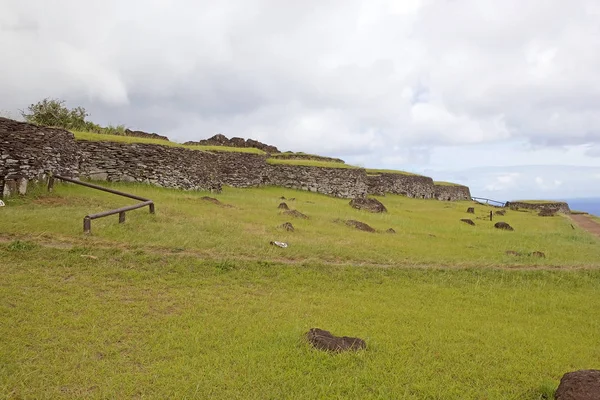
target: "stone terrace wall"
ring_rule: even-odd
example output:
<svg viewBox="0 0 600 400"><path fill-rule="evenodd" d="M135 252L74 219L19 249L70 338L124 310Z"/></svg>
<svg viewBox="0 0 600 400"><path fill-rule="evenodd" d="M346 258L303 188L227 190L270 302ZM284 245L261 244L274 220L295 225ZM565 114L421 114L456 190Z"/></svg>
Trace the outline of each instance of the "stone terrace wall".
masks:
<svg viewBox="0 0 600 400"><path fill-rule="evenodd" d="M213 154L206 152L152 144L76 141L81 154L81 161L80 168L81 176L96 180L100 180L149 183L160 186L185 189L210 190L221 191L221 174L218 167L217 157Z"/></svg>
<svg viewBox="0 0 600 400"><path fill-rule="evenodd" d="M467 186L457 185L440 185L434 184L435 194L435 198L439 200L448 201L456 201L471 200L471 196L469 188Z"/></svg>
<svg viewBox="0 0 600 400"><path fill-rule="evenodd" d="M562 213L570 214L570 208L567 202L549 202L539 203L517 202L507 202L505 206L512 209L525 209L541 211L543 209L552 209Z"/></svg>
<svg viewBox="0 0 600 400"><path fill-rule="evenodd" d="M44 180L49 172L75 177L78 175L79 154L74 139L73 134L65 130L40 127L0 117L0 197L6 197L17 192L23 194L27 189L28 183L32 181Z"/></svg>
<svg viewBox="0 0 600 400"><path fill-rule="evenodd" d="M429 199L435 197L435 190L432 178L418 175L409 175L390 173L384 173L376 175L367 175L368 193L376 195L385 195L386 193L403 195L408 197Z"/></svg>
<svg viewBox="0 0 600 400"><path fill-rule="evenodd" d="M266 156L262 155L246 153L226 152L212 152L215 158L220 175L222 184L238 188L258 186L264 184L264 178L268 170L268 165L266 161Z"/></svg>
<svg viewBox="0 0 600 400"><path fill-rule="evenodd" d="M367 178L365 169L351 168L329 168L280 164L271 164L269 167L263 183L266 184L315 192L343 198L365 197L368 191Z"/></svg>

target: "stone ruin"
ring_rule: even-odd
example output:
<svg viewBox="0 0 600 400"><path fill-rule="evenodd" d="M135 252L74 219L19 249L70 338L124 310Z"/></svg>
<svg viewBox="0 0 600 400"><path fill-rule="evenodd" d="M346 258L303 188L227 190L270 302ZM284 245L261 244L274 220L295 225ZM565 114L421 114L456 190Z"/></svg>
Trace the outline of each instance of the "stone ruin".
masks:
<svg viewBox="0 0 600 400"><path fill-rule="evenodd" d="M237 152L203 151L186 148L154 144L75 140L74 135L66 130L41 127L0 117L0 196L7 197L14 194L25 194L30 183L46 180L50 173L71 177L118 182L136 182L186 190L201 190L219 193L223 185L239 188L266 186L276 186L319 193L340 198L355 199L365 198L369 195L397 194L415 198L437 198L441 200L471 200L469 188L465 186L437 186L431 178L425 176L392 173L370 174L363 168L340 168L268 163L269 155ZM239 142L239 146L262 148L266 151L278 151L275 147L262 144L256 141L221 137L211 138L211 144L231 145L232 141Z"/></svg>
<svg viewBox="0 0 600 400"><path fill-rule="evenodd" d="M210 138L198 141L189 141L183 144L188 145L220 146L242 148L255 148L263 151L267 153L279 153L277 147L270 145L251 139L245 139L238 137L234 137L230 139L220 133Z"/></svg>

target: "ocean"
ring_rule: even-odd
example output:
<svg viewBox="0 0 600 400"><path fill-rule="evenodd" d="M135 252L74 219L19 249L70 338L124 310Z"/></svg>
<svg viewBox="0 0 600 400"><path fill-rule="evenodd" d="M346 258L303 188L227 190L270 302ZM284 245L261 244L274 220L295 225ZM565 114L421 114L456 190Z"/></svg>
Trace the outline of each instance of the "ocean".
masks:
<svg viewBox="0 0 600 400"><path fill-rule="evenodd" d="M600 198L581 198L577 199L565 199L559 201L564 201L568 203L571 210L582 211L598 216L600 216Z"/></svg>

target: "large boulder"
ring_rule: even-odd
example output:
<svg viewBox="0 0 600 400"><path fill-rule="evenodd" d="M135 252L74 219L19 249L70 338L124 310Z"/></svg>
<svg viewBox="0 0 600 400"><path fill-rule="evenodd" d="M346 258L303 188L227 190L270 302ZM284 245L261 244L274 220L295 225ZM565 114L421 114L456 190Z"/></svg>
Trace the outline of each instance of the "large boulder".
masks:
<svg viewBox="0 0 600 400"><path fill-rule="evenodd" d="M504 222L496 222L494 226L495 228L505 230L512 231L514 230L508 223Z"/></svg>
<svg viewBox="0 0 600 400"><path fill-rule="evenodd" d="M349 205L357 209L365 210L370 212L377 213L387 212L386 208L381 202L376 199L372 198L355 198L350 201Z"/></svg>
<svg viewBox="0 0 600 400"><path fill-rule="evenodd" d="M311 328L306 335L307 340L317 349L326 351L337 352L352 350L366 349L366 344L364 340L359 338L343 336L343 337L334 336L328 331L317 328Z"/></svg>
<svg viewBox="0 0 600 400"><path fill-rule="evenodd" d="M600 370L591 370L580 370L564 374L555 393L555 400L596 400L600 399Z"/></svg>

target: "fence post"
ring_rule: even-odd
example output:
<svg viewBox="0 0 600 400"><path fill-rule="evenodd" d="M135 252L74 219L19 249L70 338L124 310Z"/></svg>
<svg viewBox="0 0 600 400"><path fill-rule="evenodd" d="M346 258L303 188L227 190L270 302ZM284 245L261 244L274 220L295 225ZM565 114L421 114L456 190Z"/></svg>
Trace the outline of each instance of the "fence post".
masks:
<svg viewBox="0 0 600 400"><path fill-rule="evenodd" d="M154 203L150 203L149 206L149 210L150 214L155 214L155 207Z"/></svg>
<svg viewBox="0 0 600 400"><path fill-rule="evenodd" d="M493 213L490 209L490 218L489 216L490 220L491 221L492 221L493 215Z"/></svg>
<svg viewBox="0 0 600 400"><path fill-rule="evenodd" d="M90 216L85 216L83 222L83 229L85 234L90 234L91 232L91 219L88 217Z"/></svg>
<svg viewBox="0 0 600 400"><path fill-rule="evenodd" d="M54 183L54 177L52 176L50 176L48 182L48 192L52 192L53 191Z"/></svg>
<svg viewBox="0 0 600 400"><path fill-rule="evenodd" d="M121 212L119 212L119 223L124 223L126 219L125 212L123 211Z"/></svg>

